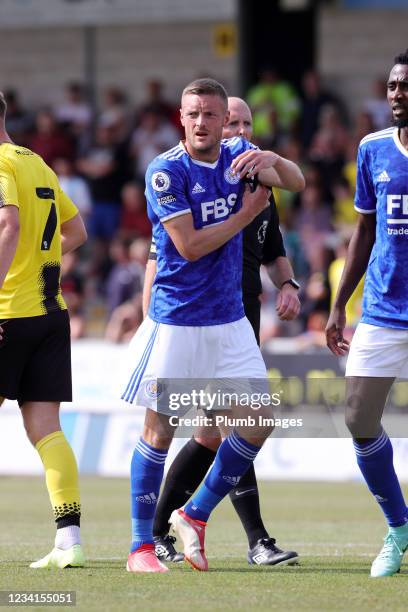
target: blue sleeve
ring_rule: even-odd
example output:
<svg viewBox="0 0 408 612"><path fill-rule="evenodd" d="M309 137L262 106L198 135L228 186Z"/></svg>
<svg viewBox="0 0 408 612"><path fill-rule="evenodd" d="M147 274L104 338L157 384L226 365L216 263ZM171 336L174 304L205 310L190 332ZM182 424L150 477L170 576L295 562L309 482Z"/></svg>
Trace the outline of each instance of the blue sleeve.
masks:
<svg viewBox="0 0 408 612"><path fill-rule="evenodd" d="M191 208L186 196L184 185L184 180L182 170L177 163L159 159L156 159L148 168L146 175L146 188L145 192L148 208L150 207L158 218L163 222L175 217L191 212Z"/></svg>
<svg viewBox="0 0 408 612"><path fill-rule="evenodd" d="M368 147L360 144L357 159L357 176L355 200L355 209L359 212L364 214L376 212L376 198L375 191L372 180L372 174L370 168Z"/></svg>
<svg viewBox="0 0 408 612"><path fill-rule="evenodd" d="M229 149L232 156L235 157L248 150L258 150L259 147L249 142L245 139L239 136L234 137L227 139L223 139L222 143L225 148Z"/></svg>
<svg viewBox="0 0 408 612"><path fill-rule="evenodd" d="M258 146L248 141L244 141L244 142L246 145L245 150L250 150L248 149L254 150L258 150L259 148Z"/></svg>

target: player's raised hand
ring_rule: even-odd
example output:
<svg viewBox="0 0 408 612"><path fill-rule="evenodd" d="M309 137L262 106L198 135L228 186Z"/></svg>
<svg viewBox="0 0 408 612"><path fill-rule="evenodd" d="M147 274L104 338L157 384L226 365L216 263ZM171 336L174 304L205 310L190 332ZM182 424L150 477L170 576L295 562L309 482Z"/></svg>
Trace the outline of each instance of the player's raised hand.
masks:
<svg viewBox="0 0 408 612"><path fill-rule="evenodd" d="M261 170L275 166L280 157L279 155L271 151L263 151L256 149L250 149L237 156L232 162L231 167L234 173L239 175L241 179L246 177L251 178Z"/></svg>
<svg viewBox="0 0 408 612"><path fill-rule="evenodd" d="M261 213L269 204L269 200L270 190L262 184L259 184L253 192L248 184L246 185L242 201L241 213L248 215L248 222L249 222Z"/></svg>
<svg viewBox="0 0 408 612"><path fill-rule="evenodd" d="M326 333L326 342L328 347L332 352L334 354L338 356L343 356L348 352L350 343L343 337L343 333L346 323L345 308L333 308L328 320L325 331Z"/></svg>

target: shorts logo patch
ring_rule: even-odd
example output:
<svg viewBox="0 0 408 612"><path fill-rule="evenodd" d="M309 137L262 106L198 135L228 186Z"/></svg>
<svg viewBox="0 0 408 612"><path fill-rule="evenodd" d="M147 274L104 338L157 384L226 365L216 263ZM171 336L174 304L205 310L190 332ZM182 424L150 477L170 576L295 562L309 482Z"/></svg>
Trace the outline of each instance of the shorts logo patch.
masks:
<svg viewBox="0 0 408 612"><path fill-rule="evenodd" d="M152 174L151 183L154 190L159 192L168 191L170 186L171 182L169 175L161 171L159 171Z"/></svg>
<svg viewBox="0 0 408 612"><path fill-rule="evenodd" d="M231 184L236 184L240 181L240 177L239 174L234 174L232 171L231 167L230 167L226 169L224 173L224 177L227 182Z"/></svg>
<svg viewBox="0 0 408 612"><path fill-rule="evenodd" d="M155 380L151 380L146 383L145 389L146 395L152 399L157 399L161 394L163 390L161 385Z"/></svg>

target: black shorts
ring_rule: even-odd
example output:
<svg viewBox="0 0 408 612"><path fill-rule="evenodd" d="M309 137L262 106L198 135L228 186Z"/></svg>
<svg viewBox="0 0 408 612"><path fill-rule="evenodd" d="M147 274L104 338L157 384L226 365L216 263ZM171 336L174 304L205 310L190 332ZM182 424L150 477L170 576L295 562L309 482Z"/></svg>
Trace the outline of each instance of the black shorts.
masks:
<svg viewBox="0 0 408 612"><path fill-rule="evenodd" d="M10 399L17 399L20 405L27 401L44 401L51 402L72 401L70 330L68 310L64 310L41 316L9 319L0 319L0 324L3 328L3 338L0 342L0 396Z"/></svg>
<svg viewBox="0 0 408 612"><path fill-rule="evenodd" d="M245 295L243 300L245 315L249 321L254 331L258 346L260 343L260 316L261 306L260 301L258 295Z"/></svg>

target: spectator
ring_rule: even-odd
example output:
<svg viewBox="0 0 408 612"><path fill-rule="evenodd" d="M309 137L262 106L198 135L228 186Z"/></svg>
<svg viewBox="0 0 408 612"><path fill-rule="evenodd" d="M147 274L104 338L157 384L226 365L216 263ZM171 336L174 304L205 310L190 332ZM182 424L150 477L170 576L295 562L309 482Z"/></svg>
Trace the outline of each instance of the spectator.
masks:
<svg viewBox="0 0 408 612"><path fill-rule="evenodd" d="M8 132L13 141L17 144L22 146L26 146L29 140L29 136L34 126L34 119L32 115L21 106L19 99L18 94L15 90L10 89L3 93L7 103L7 120Z"/></svg>
<svg viewBox="0 0 408 612"><path fill-rule="evenodd" d="M271 135L275 139L281 135L289 135L293 130L300 111L300 100L295 90L291 84L283 80L281 80L276 70L270 67L262 69L258 83L253 86L247 93L247 100L253 111L253 132L255 137L262 140L262 143L270 141Z"/></svg>
<svg viewBox="0 0 408 612"><path fill-rule="evenodd" d="M348 180L343 176L337 179L333 186L334 201L333 208L333 225L339 232L344 228L353 226L356 222L357 218L357 214L354 208L354 199L352 190Z"/></svg>
<svg viewBox="0 0 408 612"><path fill-rule="evenodd" d="M160 111L154 106L146 107L140 117L140 124L135 130L131 138L131 154L135 161L135 169L134 173L137 180L143 181L145 173L149 164L156 156L179 143L179 133L175 128Z"/></svg>
<svg viewBox="0 0 408 612"><path fill-rule="evenodd" d="M87 220L92 210L92 200L90 191L87 182L80 176L75 173L74 164L71 159L63 158L57 158L53 164L53 168L57 175L61 186L63 190L76 204L86 225L87 225Z"/></svg>
<svg viewBox="0 0 408 612"><path fill-rule="evenodd" d="M112 86L105 89L103 96L103 107L99 116L99 124L106 127L112 127L115 131L119 142L125 141L128 135L129 129L129 116L126 101L126 97L123 91L116 87Z"/></svg>
<svg viewBox="0 0 408 612"><path fill-rule="evenodd" d="M93 209L90 220L90 232L92 237L102 241L110 241L118 229L120 217L120 191L127 178L127 161L123 150L116 142L116 134L114 128L98 125L94 142L84 157L78 160L78 168L87 180L90 187L93 203Z"/></svg>
<svg viewBox="0 0 408 612"><path fill-rule="evenodd" d="M327 203L323 200L322 191L318 185L307 185L301 194L300 201L300 209L297 214L295 222L295 227L299 234L301 241L311 272L320 272L327 269L327 248L328 240L332 233L331 210Z"/></svg>
<svg viewBox="0 0 408 612"><path fill-rule="evenodd" d="M142 304L142 293L144 273L150 241L139 239L135 240L131 243L122 239L117 239L112 255L117 262L112 269L107 285L108 299L110 306L110 314L105 333L105 338L113 342L127 342L135 332L143 319Z"/></svg>
<svg viewBox="0 0 408 612"><path fill-rule="evenodd" d="M179 117L179 108L172 104L164 97L163 92L164 86L161 80L157 79L151 79L145 83L146 89L146 95L144 100L137 111L136 120L137 126L140 122L142 117L146 110L152 108L165 119L173 124L180 131L181 127Z"/></svg>
<svg viewBox="0 0 408 612"><path fill-rule="evenodd" d="M337 109L333 106L326 106L321 109L319 124L319 128L314 137L309 152L309 158L318 168L322 177L323 195L326 200L333 201L332 184L341 175L346 156L347 148L349 144L350 137L344 125Z"/></svg>
<svg viewBox="0 0 408 612"><path fill-rule="evenodd" d="M347 252L352 233L352 227L347 231L343 231L339 234L335 258L328 267L328 277L330 288L330 300L332 304L337 292L346 259ZM345 337L350 340L360 318L364 284L364 276L358 284L356 289L347 303L346 312L347 324L348 328L345 332Z"/></svg>
<svg viewBox="0 0 408 612"><path fill-rule="evenodd" d="M88 128L91 126L93 115L91 106L85 99L84 88L79 82L71 82L66 85L65 92L65 101L56 107L55 114L57 121L70 129L73 134L78 137Z"/></svg>
<svg viewBox="0 0 408 612"><path fill-rule="evenodd" d="M119 228L120 235L127 238L134 238L141 237L150 238L152 228L146 212L146 202L143 189L141 185L135 182L128 182L123 187L121 193L122 204L121 211L121 216Z"/></svg>
<svg viewBox="0 0 408 612"><path fill-rule="evenodd" d="M297 336L295 344L297 352L311 352L318 351L326 347L326 338L325 329L328 318L328 312L325 310L314 310L308 315L306 323L305 331Z"/></svg>
<svg viewBox="0 0 408 612"><path fill-rule="evenodd" d="M63 255L62 259L61 278L61 290L69 312L71 331L71 339L77 339L85 336L84 300L85 295L84 286L84 281L82 276L78 270L78 251L72 251Z"/></svg>
<svg viewBox="0 0 408 612"><path fill-rule="evenodd" d="M371 133L375 131L375 126L373 122L372 117L367 111L361 111L355 116L354 124L353 137L355 141L356 150L362 138Z"/></svg>
<svg viewBox="0 0 408 612"><path fill-rule="evenodd" d="M328 105L333 106L339 111L340 116L344 116L344 109L342 104L338 98L332 93L324 90L321 86L320 78L317 72L312 69L304 73L302 80L302 94L303 98L301 107L300 120L300 130L302 143L306 150L309 148L318 129L319 125L319 119L323 108Z"/></svg>
<svg viewBox="0 0 408 612"><path fill-rule="evenodd" d="M377 78L372 84L372 95L370 98L366 99L363 108L370 115L374 128L372 131L380 130L389 127L391 124L391 116L390 107L387 101L387 89L386 82L381 78Z"/></svg>
<svg viewBox="0 0 408 612"><path fill-rule="evenodd" d="M61 157L71 159L74 157L74 149L72 141L68 135L57 125L54 115L50 109L43 109L38 112L36 119L36 129L29 141L29 147L41 156L48 165L52 166L56 159Z"/></svg>
<svg viewBox="0 0 408 612"><path fill-rule="evenodd" d="M132 243L128 240L117 236L112 242L110 248L110 255L113 265L106 281L105 290L108 313L109 317L119 305L128 300L136 293L140 293L142 289L144 273L144 268L134 256L138 252L135 246L133 246L133 260L131 247Z"/></svg>

